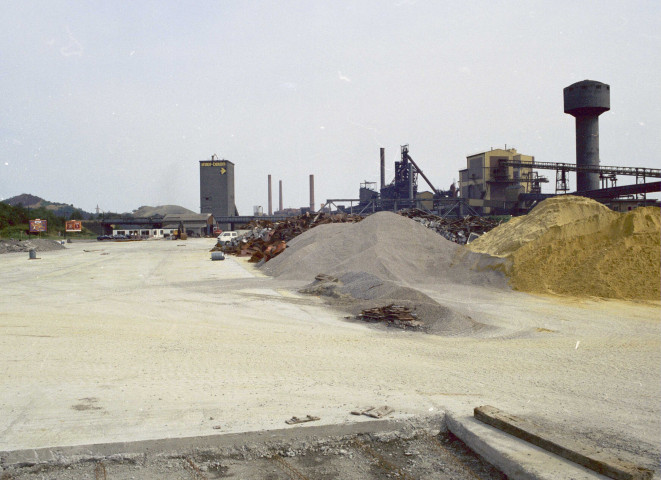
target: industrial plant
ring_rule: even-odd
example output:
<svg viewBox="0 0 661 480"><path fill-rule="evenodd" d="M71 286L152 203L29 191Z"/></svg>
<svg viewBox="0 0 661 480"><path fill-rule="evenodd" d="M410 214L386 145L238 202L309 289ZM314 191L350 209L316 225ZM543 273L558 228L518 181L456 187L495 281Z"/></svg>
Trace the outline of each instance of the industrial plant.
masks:
<svg viewBox="0 0 661 480"><path fill-rule="evenodd" d="M625 166L601 166L599 156L599 115L610 110L610 85L595 81L585 80L564 88L564 111L576 118L576 162L538 162L533 155L521 153L514 148L494 148L467 156L465 167L458 171L459 185L452 184L447 190L437 188L411 155L411 147L407 144L401 146L401 158L394 163L394 177L387 182L384 147L379 150L380 168L380 182L364 182L359 186L357 198L327 198L318 210L330 212L336 211L366 215L377 211L415 208L441 216L490 215L523 215L541 201L557 195L572 194L594 199L617 211L628 211L638 206L657 205L658 201L646 199L646 193L661 191L661 171L657 169ZM278 210L273 211L272 175L268 174L268 211L266 216L257 206L253 215L239 216L234 203L234 164L228 160L220 160L214 156L209 160L200 161L200 197L201 213L211 213L222 228L247 223L256 218L276 220L310 211L316 211L314 196L314 176L310 175L310 206L285 210L282 201L282 180L279 180ZM555 193L542 193L542 184L555 182ZM569 192L569 172L576 174L576 191ZM620 176L634 177L636 183L617 185ZM555 179L545 176L543 171L555 172Z"/></svg>
<svg viewBox="0 0 661 480"><path fill-rule="evenodd" d="M105 231L113 234L149 232L149 236L168 236L179 227L190 235L199 236L211 235L216 231L232 230L257 219L276 221L309 212L342 212L365 215L380 211L396 211L404 209L416 209L445 218L471 216L524 215L542 200L556 196L570 194L594 199L616 211L625 212L640 206L659 205L657 200L646 198L648 193L661 191L661 169L626 166L605 166L600 164L599 147L599 116L610 109L610 85L596 81L584 80L564 88L564 112L575 117L576 162L538 162L532 154L518 152L514 147L493 148L467 156L464 167L458 170L459 184L453 184L446 190L440 188L423 172L421 160L414 160L411 145L405 144L400 147L400 159L394 162L394 177L386 180L385 149L380 147L378 154L379 182L366 181L356 186L358 195L353 198L328 198L317 208L315 201L315 177L309 173L309 205L287 209L283 204L283 181L278 179L277 206L275 210L272 173L267 175L267 209L257 204L251 213L240 215L236 203L235 179L235 162L214 155L199 162L200 192L200 214L181 217L113 218L104 219ZM575 174L576 191L569 190L569 174ZM633 183L617 184L620 177L634 178ZM553 189L552 193L541 192L545 183Z"/></svg>

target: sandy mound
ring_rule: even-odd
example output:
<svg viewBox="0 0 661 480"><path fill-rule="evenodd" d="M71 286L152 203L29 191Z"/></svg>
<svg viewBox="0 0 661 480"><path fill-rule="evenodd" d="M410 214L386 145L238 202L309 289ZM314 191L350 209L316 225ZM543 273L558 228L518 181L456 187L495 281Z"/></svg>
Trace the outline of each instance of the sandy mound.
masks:
<svg viewBox="0 0 661 480"><path fill-rule="evenodd" d="M576 296L596 296L608 298L659 300L661 296L660 211L655 207L639 208L625 214L614 212L595 201L581 197L564 196L547 199L526 215L500 226L476 240L468 247L473 251L507 258L511 263L507 271L513 287L519 290L531 292L564 294Z"/></svg>
<svg viewBox="0 0 661 480"><path fill-rule="evenodd" d="M320 275L318 279L300 290L301 293L317 295L326 297L331 305L340 308L354 316L367 309L388 304L396 304L410 308L422 325L419 329L427 333L449 336L471 335L477 332L485 332L491 328L475 321L468 316L460 314L440 304L425 294L415 289L401 286L392 281L383 279L365 272L348 272L338 278L326 275Z"/></svg>
<svg viewBox="0 0 661 480"><path fill-rule="evenodd" d="M285 279L311 280L319 273L339 276L351 271L365 272L389 280L411 286L427 284L450 283L492 284L506 286L503 276L492 270L476 272L466 266L480 261L485 256L466 251L464 247L451 242L417 222L391 212L378 212L355 224L331 224L318 226L291 240L283 253L263 265L262 269L265 273Z"/></svg>
<svg viewBox="0 0 661 480"><path fill-rule="evenodd" d="M538 239L552 228L567 226L566 231L575 229L569 225L587 219L592 219L602 224L609 224L618 214L602 204L588 198L571 196L558 196L543 201L527 215L516 217L485 234L471 243L469 248L473 251L496 256L507 256L523 246Z"/></svg>
<svg viewBox="0 0 661 480"><path fill-rule="evenodd" d="M150 217L155 215L182 214L195 214L197 213L183 207L176 205L163 205L154 207L150 206L142 206L132 212L133 217Z"/></svg>
<svg viewBox="0 0 661 480"><path fill-rule="evenodd" d="M59 241L47 239L40 239L35 239L26 240L4 239L0 239L0 254L18 252L27 252L32 249L38 252L60 250L65 248Z"/></svg>

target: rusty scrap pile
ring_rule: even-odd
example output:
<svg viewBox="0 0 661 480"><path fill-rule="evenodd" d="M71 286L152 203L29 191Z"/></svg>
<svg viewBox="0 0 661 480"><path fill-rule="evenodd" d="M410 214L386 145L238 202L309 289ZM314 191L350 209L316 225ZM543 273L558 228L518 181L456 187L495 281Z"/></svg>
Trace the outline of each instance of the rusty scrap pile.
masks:
<svg viewBox="0 0 661 480"><path fill-rule="evenodd" d="M251 232L237 240L233 240L230 244L223 246L217 245L212 250L220 250L228 254L239 256L250 256L250 262L268 261L286 249L286 242L316 226L331 223L355 223L360 221L364 218L358 215L338 214L327 214L322 212L315 214L307 213L283 221L273 222L266 220L256 220L249 224Z"/></svg>
<svg viewBox="0 0 661 480"><path fill-rule="evenodd" d="M466 244L473 233L479 236L491 230L501 224L503 220L498 220L477 216L469 216L458 218L444 218L423 211L418 209L407 209L399 212L399 214L414 220L435 231L447 239L459 244Z"/></svg>
<svg viewBox="0 0 661 480"><path fill-rule="evenodd" d="M419 327L422 323L417 320L417 316L407 307L399 305L390 304L390 305L363 310L358 316L359 319L370 321L387 322L398 326Z"/></svg>

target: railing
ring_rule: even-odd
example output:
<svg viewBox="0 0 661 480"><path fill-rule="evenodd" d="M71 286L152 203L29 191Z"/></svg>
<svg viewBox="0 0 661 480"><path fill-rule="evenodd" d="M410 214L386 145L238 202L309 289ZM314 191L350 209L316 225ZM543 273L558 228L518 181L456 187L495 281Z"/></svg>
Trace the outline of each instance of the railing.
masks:
<svg viewBox="0 0 661 480"><path fill-rule="evenodd" d="M585 173L598 173L604 175L623 175L641 177L661 178L661 169L638 167L609 166L593 165L578 165L570 163L544 162L535 162L501 161L500 165L504 166L519 167L524 167L538 169L546 169L562 171L573 171Z"/></svg>

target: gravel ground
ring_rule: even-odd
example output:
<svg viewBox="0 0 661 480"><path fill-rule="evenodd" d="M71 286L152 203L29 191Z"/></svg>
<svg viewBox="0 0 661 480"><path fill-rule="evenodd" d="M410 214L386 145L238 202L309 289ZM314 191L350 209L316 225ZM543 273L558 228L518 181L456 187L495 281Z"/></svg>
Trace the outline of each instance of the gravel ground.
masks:
<svg viewBox="0 0 661 480"><path fill-rule="evenodd" d="M460 415L470 414L475 406L487 404L562 432L575 440L587 439L603 447L605 454L621 456L658 470L661 440L661 345L659 304L533 296L482 285L416 284L417 289L441 305L490 328L484 330L452 329L443 335L375 328L346 320L316 297L296 293L306 282L268 278L243 260L210 261L211 238L184 241L67 244L67 249L41 253L39 262L29 261L24 253L8 253L0 261L0 369L4 372L0 392L0 451L63 445L76 445L277 429L291 416L317 415L321 426L361 421L348 412L364 405L389 405L395 409L394 419L448 410Z"/></svg>
<svg viewBox="0 0 661 480"><path fill-rule="evenodd" d="M0 254L20 252L27 252L32 249L36 250L38 252L43 252L57 250L61 250L65 248L61 241L46 239L33 238L28 240L4 239L0 239Z"/></svg>

